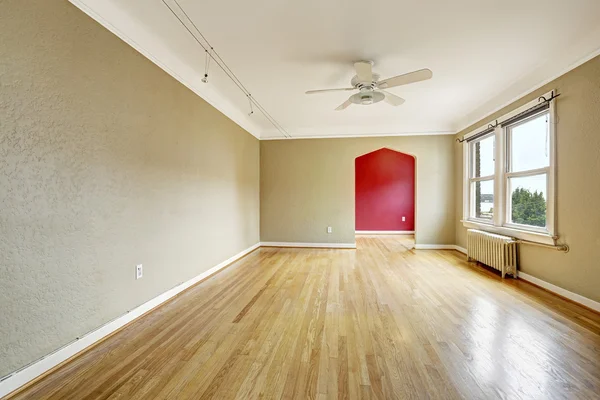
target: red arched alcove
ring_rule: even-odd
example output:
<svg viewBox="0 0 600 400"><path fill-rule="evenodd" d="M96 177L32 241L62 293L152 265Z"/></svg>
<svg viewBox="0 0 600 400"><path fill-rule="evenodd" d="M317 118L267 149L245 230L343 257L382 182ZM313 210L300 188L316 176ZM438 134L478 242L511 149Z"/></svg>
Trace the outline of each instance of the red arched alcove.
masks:
<svg viewBox="0 0 600 400"><path fill-rule="evenodd" d="M355 199L356 231L414 231L415 187L415 157L385 148L355 158ZM401 221L404 216L406 221Z"/></svg>

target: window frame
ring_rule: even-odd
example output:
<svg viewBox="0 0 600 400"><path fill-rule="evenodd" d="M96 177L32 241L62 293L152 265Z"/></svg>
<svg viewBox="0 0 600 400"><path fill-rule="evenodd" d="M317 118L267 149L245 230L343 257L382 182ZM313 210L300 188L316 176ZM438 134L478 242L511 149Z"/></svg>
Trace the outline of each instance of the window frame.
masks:
<svg viewBox="0 0 600 400"><path fill-rule="evenodd" d="M504 127L503 126L506 143L505 157L506 155L505 189L507 194L506 203L506 212L504 226L510 228L537 232L543 234L550 234L553 230L552 214L549 206L550 192L551 158L550 153L551 145L549 136L549 165L544 167L514 172L510 171L512 163L511 140L512 142L512 130L516 127L520 126L542 116L547 114L548 118L548 126L550 131L550 110L549 108L528 116ZM510 199L509 182L511 178L527 177L541 175L546 175L546 227L539 227L511 222L512 205Z"/></svg>
<svg viewBox="0 0 600 400"><path fill-rule="evenodd" d="M509 123L504 123L541 103L536 99L508 113L497 119L497 124L493 131L481 137L469 142L467 138L480 134L490 128L487 124L466 135L463 144L463 217L461 221L465 227L479 229L535 242L554 245L557 239L556 230L556 212L555 208L556 200L556 150L555 100L550 100L548 108ZM515 172L509 172L510 158L510 134L509 130L545 113L548 113L549 166L535 169ZM546 202L546 228L514 223L511 222L511 206L509 189L509 178L539 175L546 174L547 195ZM471 144L475 143L491 136L495 134L495 172L493 176L473 178L473 170L474 163ZM491 221L471 216L475 199L471 183L475 181L488 180L494 179L494 215ZM552 92L548 92L544 97L550 98Z"/></svg>
<svg viewBox="0 0 600 400"><path fill-rule="evenodd" d="M493 225L493 219L477 218L472 211L475 205L474 186L476 182L492 181L494 188L494 200L496 196L495 190L496 182L496 165L494 165L494 174L479 177L475 177L475 160L473 156L473 152L475 144L494 136L496 132L492 131L468 143L469 161L468 183L469 197L469 204L468 219L476 222L488 225ZM497 144L494 141L494 151ZM496 212L494 208L494 213ZM494 204L495 206L495 199Z"/></svg>

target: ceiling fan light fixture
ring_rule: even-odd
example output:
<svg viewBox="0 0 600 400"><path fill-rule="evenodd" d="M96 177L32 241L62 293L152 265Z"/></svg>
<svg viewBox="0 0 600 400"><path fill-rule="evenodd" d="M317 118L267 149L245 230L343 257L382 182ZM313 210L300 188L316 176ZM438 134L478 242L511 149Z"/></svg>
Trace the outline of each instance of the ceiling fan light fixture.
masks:
<svg viewBox="0 0 600 400"><path fill-rule="evenodd" d="M370 90L366 91L362 91L351 96L350 100L353 104L364 105L370 105L384 100L385 95L375 91Z"/></svg>

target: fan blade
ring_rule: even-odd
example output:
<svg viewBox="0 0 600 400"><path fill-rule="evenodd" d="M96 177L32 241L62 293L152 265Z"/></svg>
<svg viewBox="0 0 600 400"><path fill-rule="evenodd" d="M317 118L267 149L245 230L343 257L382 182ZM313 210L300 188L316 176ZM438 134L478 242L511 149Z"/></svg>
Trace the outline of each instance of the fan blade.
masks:
<svg viewBox="0 0 600 400"><path fill-rule="evenodd" d="M366 82L370 83L373 81L372 68L372 63L370 62L364 61L360 61L353 64L356 70L358 78L360 82Z"/></svg>
<svg viewBox="0 0 600 400"><path fill-rule="evenodd" d="M338 88L336 89L329 89L315 90L311 90L304 92L307 94L313 94L327 92L344 91L355 90L355 88Z"/></svg>
<svg viewBox="0 0 600 400"><path fill-rule="evenodd" d="M334 110L339 111L340 111L345 109L353 103L349 100L351 99L348 99Z"/></svg>
<svg viewBox="0 0 600 400"><path fill-rule="evenodd" d="M418 82L421 81L431 79L433 75L431 70L427 69L422 69L420 70L401 75L390 78L377 82L377 87L384 89Z"/></svg>
<svg viewBox="0 0 600 400"><path fill-rule="evenodd" d="M384 100L389 104L393 106L398 106L404 103L405 101L404 99L389 92L382 90L378 90L385 95L385 96Z"/></svg>

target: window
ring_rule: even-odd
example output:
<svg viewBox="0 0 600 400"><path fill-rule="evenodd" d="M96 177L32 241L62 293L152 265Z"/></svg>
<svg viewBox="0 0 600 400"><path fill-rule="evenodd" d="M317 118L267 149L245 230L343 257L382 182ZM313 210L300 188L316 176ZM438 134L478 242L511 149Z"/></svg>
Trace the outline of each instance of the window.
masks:
<svg viewBox="0 0 600 400"><path fill-rule="evenodd" d="M508 189L507 216L507 223L519 225L525 228L547 229L547 197L548 175L550 171L549 148L549 112L546 110L541 113L528 118L506 127L507 149L507 161L506 185Z"/></svg>
<svg viewBox="0 0 600 400"><path fill-rule="evenodd" d="M466 136L465 153L465 209L463 223L468 227L474 227L523 239L553 244L555 234L554 227L554 133L553 120L554 106L553 101L539 104L537 100L500 118L494 126L490 125Z"/></svg>
<svg viewBox="0 0 600 400"><path fill-rule="evenodd" d="M470 217L478 220L489 221L493 220L495 165L495 157L494 153L495 145L495 137L493 132L490 133L477 140L470 143L470 188L470 196L473 201L470 208Z"/></svg>

